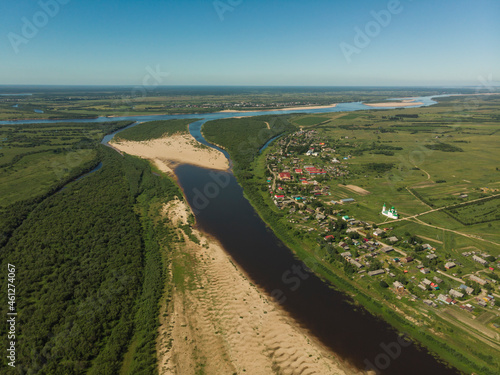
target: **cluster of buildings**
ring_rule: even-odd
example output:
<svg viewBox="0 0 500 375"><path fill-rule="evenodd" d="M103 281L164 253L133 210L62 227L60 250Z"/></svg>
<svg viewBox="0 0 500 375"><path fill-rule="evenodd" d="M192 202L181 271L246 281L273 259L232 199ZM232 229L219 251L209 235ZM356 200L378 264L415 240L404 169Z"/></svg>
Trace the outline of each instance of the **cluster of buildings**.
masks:
<svg viewBox="0 0 500 375"><path fill-rule="evenodd" d="M318 197L331 195L329 183L332 179L348 175L349 171L348 165L339 160L348 160L349 156L335 158L335 150L319 141L317 131L298 131L278 141L278 151L268 154L266 164L272 175L267 181L276 206L283 209L289 205L289 222L294 223L296 228L310 233L317 232L323 240L337 247L337 252L361 277L389 279L399 297L409 293L407 287L412 286L410 296L415 299L422 299L425 304L436 307L440 304L452 305L471 297L475 289L463 283L450 288L446 287L449 281L445 283L434 273L438 267L447 271L462 265L454 259L449 259L444 262L439 260L434 247L427 243L419 246L402 247L426 252L415 259L399 249L392 247L397 243L402 244L406 242L396 236L387 234L387 230L378 228L369 232L370 224L345 215L341 216L342 209L334 209L334 205L354 203L355 199L349 197L336 200L322 200L319 206L313 203ZM346 236L336 239L330 230L338 225L339 220L347 222ZM400 215L394 206L389 208L385 202L380 213L390 219L399 219ZM463 255L484 266L488 266L487 255L471 252ZM489 282L478 275L471 274L469 280L483 286ZM467 311L475 308L469 302L459 306ZM477 301L491 305L491 300L486 301L483 297ZM295 150L303 149L301 156ZM357 236L350 236L351 232L357 232ZM408 286L399 275L407 279ZM399 252L395 258L391 252ZM443 284L447 292L441 291ZM313 158L318 157L318 162Z"/></svg>

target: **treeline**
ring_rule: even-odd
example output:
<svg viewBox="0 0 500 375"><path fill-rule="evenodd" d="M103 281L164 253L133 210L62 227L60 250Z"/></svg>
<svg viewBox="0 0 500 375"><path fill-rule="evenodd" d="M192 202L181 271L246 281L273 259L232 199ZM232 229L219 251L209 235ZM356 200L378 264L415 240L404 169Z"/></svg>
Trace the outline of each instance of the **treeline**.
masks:
<svg viewBox="0 0 500 375"><path fill-rule="evenodd" d="M105 123L81 123L33 124L22 124L13 126L7 125L0 125L0 137L5 139L2 143L2 147L19 148L29 148L34 149L17 154L8 161L0 162L0 168L5 168L12 167L26 156L49 151L56 154L83 149L92 149L97 147L102 136L108 134L134 123L130 121L114 121ZM59 139L62 143L53 143L54 139ZM70 128L71 134L67 133ZM97 135L97 139L93 139Z"/></svg>
<svg viewBox="0 0 500 375"><path fill-rule="evenodd" d="M160 138L177 133L187 133L189 124L198 120L196 119L178 119L176 120L165 120L145 122L125 130L121 132L117 135L117 139L132 141L143 141Z"/></svg>
<svg viewBox="0 0 500 375"><path fill-rule="evenodd" d="M363 165L367 171L373 172L381 174L389 171L394 167L394 163L367 163Z"/></svg>
<svg viewBox="0 0 500 375"><path fill-rule="evenodd" d="M64 179L59 180L58 183L54 184L45 194L33 198L15 202L5 207L0 207L0 247L4 246L16 228L20 226L32 210L39 204L69 183L84 174L89 172L97 166L102 158L101 154L102 150L99 150L94 158L88 162L72 169L70 174Z"/></svg>
<svg viewBox="0 0 500 375"><path fill-rule="evenodd" d="M131 374L156 374L155 340L158 323L158 302L162 292L164 276L160 244L167 245L171 234L155 219L152 207L181 194L174 181L153 174L148 162L128 156L122 157L109 148L101 147L103 168L42 201L12 234L0 255L1 269L7 269L7 263L16 265L16 309L20 323L16 326L17 372L22 373L53 374L112 374L120 372L124 353L128 350L130 341L134 339L132 367L123 370ZM0 335L6 338L6 325L0 325ZM7 290L6 278L1 279L2 290ZM6 363L2 361L0 372L6 370ZM5 304L0 309L6 317Z"/></svg>
<svg viewBox="0 0 500 375"><path fill-rule="evenodd" d="M204 136L208 141L221 146L228 151L232 159L235 171L251 170L251 164L259 153L259 150L272 138L282 133L294 131L297 128L288 121L288 116L259 116L255 117L236 119L221 119L208 122L204 125L202 130ZM237 173L237 177L242 177Z"/></svg>
<svg viewBox="0 0 500 375"><path fill-rule="evenodd" d="M462 152L464 151L462 148L452 145L445 143L438 143L430 145L425 145L425 147L431 150L437 150L445 152Z"/></svg>

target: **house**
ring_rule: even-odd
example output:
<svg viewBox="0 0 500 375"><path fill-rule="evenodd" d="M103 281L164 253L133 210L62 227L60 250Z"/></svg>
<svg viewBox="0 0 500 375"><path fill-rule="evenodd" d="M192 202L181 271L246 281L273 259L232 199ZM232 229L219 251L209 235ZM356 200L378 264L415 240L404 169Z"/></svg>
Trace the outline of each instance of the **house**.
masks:
<svg viewBox="0 0 500 375"><path fill-rule="evenodd" d="M451 297L457 298L461 298L465 295L464 294L453 289L450 289L449 293Z"/></svg>
<svg viewBox="0 0 500 375"><path fill-rule="evenodd" d="M377 269L379 270L369 271L368 274L370 276L374 276L382 274L383 274L386 272L382 269Z"/></svg>
<svg viewBox="0 0 500 375"><path fill-rule="evenodd" d="M400 282L398 281L394 281L396 282L393 282L394 287L397 289L404 289L404 285Z"/></svg>
<svg viewBox="0 0 500 375"><path fill-rule="evenodd" d="M409 263L413 261L414 259L411 257L406 257L402 259L404 263Z"/></svg>
<svg viewBox="0 0 500 375"><path fill-rule="evenodd" d="M285 195L280 194L276 194L273 196L277 199L281 199L285 198Z"/></svg>
<svg viewBox="0 0 500 375"><path fill-rule="evenodd" d="M349 250L349 245L344 242L340 242L339 245L339 246L345 250Z"/></svg>
<svg viewBox="0 0 500 375"><path fill-rule="evenodd" d="M474 307L472 305L468 304L465 305L463 305L459 307L469 312L473 312Z"/></svg>
<svg viewBox="0 0 500 375"><path fill-rule="evenodd" d="M345 198L347 199L342 199L340 200L341 204L343 204L350 203L356 201L352 198Z"/></svg>
<svg viewBox="0 0 500 375"><path fill-rule="evenodd" d="M379 250L385 253L388 253L394 250L391 246L386 246L384 247L383 247Z"/></svg>
<svg viewBox="0 0 500 375"><path fill-rule="evenodd" d="M438 284L432 283L430 285L433 290L440 290L440 288L439 288Z"/></svg>
<svg viewBox="0 0 500 375"><path fill-rule="evenodd" d="M474 289L463 284L461 286L460 284L460 289L465 291L468 295L471 295L474 291Z"/></svg>
<svg viewBox="0 0 500 375"><path fill-rule="evenodd" d="M328 235L323 238L328 241L329 239L330 241L334 240L334 236L332 235Z"/></svg>
<svg viewBox="0 0 500 375"><path fill-rule="evenodd" d="M437 255L435 254L430 254L425 256L427 257L425 258L428 258L430 260L437 258Z"/></svg>
<svg viewBox="0 0 500 375"><path fill-rule="evenodd" d="M426 274L430 273L430 269L428 268L424 268L420 269L420 272L424 274Z"/></svg>
<svg viewBox="0 0 500 375"><path fill-rule="evenodd" d="M447 269L450 269L455 267L457 265L453 262L448 262L443 266Z"/></svg>
<svg viewBox="0 0 500 375"><path fill-rule="evenodd" d="M475 255L474 256L473 254L472 259L475 261L479 263L484 266L485 266L489 263L484 259Z"/></svg>
<svg viewBox="0 0 500 375"><path fill-rule="evenodd" d="M439 283L443 283L443 280L436 276L434 276L433 279L435 282L439 284Z"/></svg>
<svg viewBox="0 0 500 375"><path fill-rule="evenodd" d="M353 259L349 259L349 262L353 265L358 268L358 269L363 267L363 265L357 261Z"/></svg>
<svg viewBox="0 0 500 375"><path fill-rule="evenodd" d="M351 258L352 256L351 252L349 251L347 251L340 254L340 255L345 258Z"/></svg>
<svg viewBox="0 0 500 375"><path fill-rule="evenodd" d="M443 294L441 294L436 298L439 300L443 302L448 305L450 304L454 304L455 303L452 299L447 296Z"/></svg>
<svg viewBox="0 0 500 375"><path fill-rule="evenodd" d="M469 277L470 280L476 282L481 285L485 285L487 282L487 281L478 277L474 275L473 275Z"/></svg>
<svg viewBox="0 0 500 375"><path fill-rule="evenodd" d="M424 250L431 250L434 248L429 244L423 244L422 247Z"/></svg>
<svg viewBox="0 0 500 375"><path fill-rule="evenodd" d="M424 299L426 300L423 300L424 303L429 306L436 307L437 307L437 304L434 302L430 300Z"/></svg>
<svg viewBox="0 0 500 375"><path fill-rule="evenodd" d="M301 169L295 169L294 171L296 172L294 173L301 174L303 173L303 170Z"/></svg>
<svg viewBox="0 0 500 375"><path fill-rule="evenodd" d="M426 278L424 278L423 280L422 278L422 283L427 286L431 285L432 283L431 281Z"/></svg>
<svg viewBox="0 0 500 375"><path fill-rule="evenodd" d="M373 235L378 237L379 236L383 234L384 233L386 233L381 229L380 228L376 229L373 233Z"/></svg>
<svg viewBox="0 0 500 375"><path fill-rule="evenodd" d="M388 238L388 242L389 241L393 243L399 241L399 240L396 236L392 236Z"/></svg>
<svg viewBox="0 0 500 375"><path fill-rule="evenodd" d="M288 172L283 172L279 173L279 179L285 181L290 181L291 179L291 174Z"/></svg>

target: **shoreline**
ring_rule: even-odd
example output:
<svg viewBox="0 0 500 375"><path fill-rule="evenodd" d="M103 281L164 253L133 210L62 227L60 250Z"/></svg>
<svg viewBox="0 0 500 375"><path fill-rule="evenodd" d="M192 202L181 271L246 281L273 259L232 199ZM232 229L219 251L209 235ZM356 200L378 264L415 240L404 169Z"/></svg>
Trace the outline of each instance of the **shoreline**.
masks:
<svg viewBox="0 0 500 375"><path fill-rule="evenodd" d="M173 375L195 369L199 361L190 354L196 352L203 358L205 374L212 375L247 372L253 374L300 373L308 370L320 374L352 375L364 373L340 358L306 330L266 293L258 287L216 239L194 226L190 231L200 242L196 243L178 226L188 224L186 219L193 212L185 200L177 200L164 206L163 213L170 220L184 240L174 251L174 262L186 266L182 283L174 285L172 295L173 305L166 314L161 314L157 346L160 375ZM166 351L161 350L170 340L170 348Z"/></svg>
<svg viewBox="0 0 500 375"><path fill-rule="evenodd" d="M421 102L415 102L411 100L411 101L392 102L380 103L362 103L365 105L371 107L377 108L394 107L405 107L422 105L425 103Z"/></svg>
<svg viewBox="0 0 500 375"><path fill-rule="evenodd" d="M162 171L168 173L173 173L173 169L178 165L183 164L189 164L199 166L205 168L225 171L230 168L229 162L223 154L217 150L204 145L195 140L190 134L177 134L165 137L146 141L134 141L118 140L115 138L108 144L117 150L146 159L150 160Z"/></svg>
<svg viewBox="0 0 500 375"><path fill-rule="evenodd" d="M217 113L247 113L252 112L273 111L287 111L292 110L292 111L296 110L313 109L320 109L333 108L337 106L337 103L334 103L334 104L322 106L311 106L295 107L291 107L275 109L271 109L249 110L232 110L228 109L216 112Z"/></svg>

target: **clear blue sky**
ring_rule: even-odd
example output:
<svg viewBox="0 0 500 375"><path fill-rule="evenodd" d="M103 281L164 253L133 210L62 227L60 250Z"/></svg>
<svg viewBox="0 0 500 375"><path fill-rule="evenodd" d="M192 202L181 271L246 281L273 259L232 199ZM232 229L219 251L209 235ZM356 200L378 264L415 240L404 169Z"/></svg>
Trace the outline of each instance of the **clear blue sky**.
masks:
<svg viewBox="0 0 500 375"><path fill-rule="evenodd" d="M479 77L490 77L500 82L500 0L401 0L387 25L378 26L371 12L385 10L396 0L337 0L147 0L40 0L48 4L59 1L65 3L48 15L38 1L33 0L1 1L0 10L0 84L140 84L148 74L147 67L169 73L168 77L160 76L161 85L460 85L479 85ZM356 27L365 32L368 25L370 43L355 43ZM26 20L35 24L36 31L24 26ZM342 50L353 48L348 58Z"/></svg>

